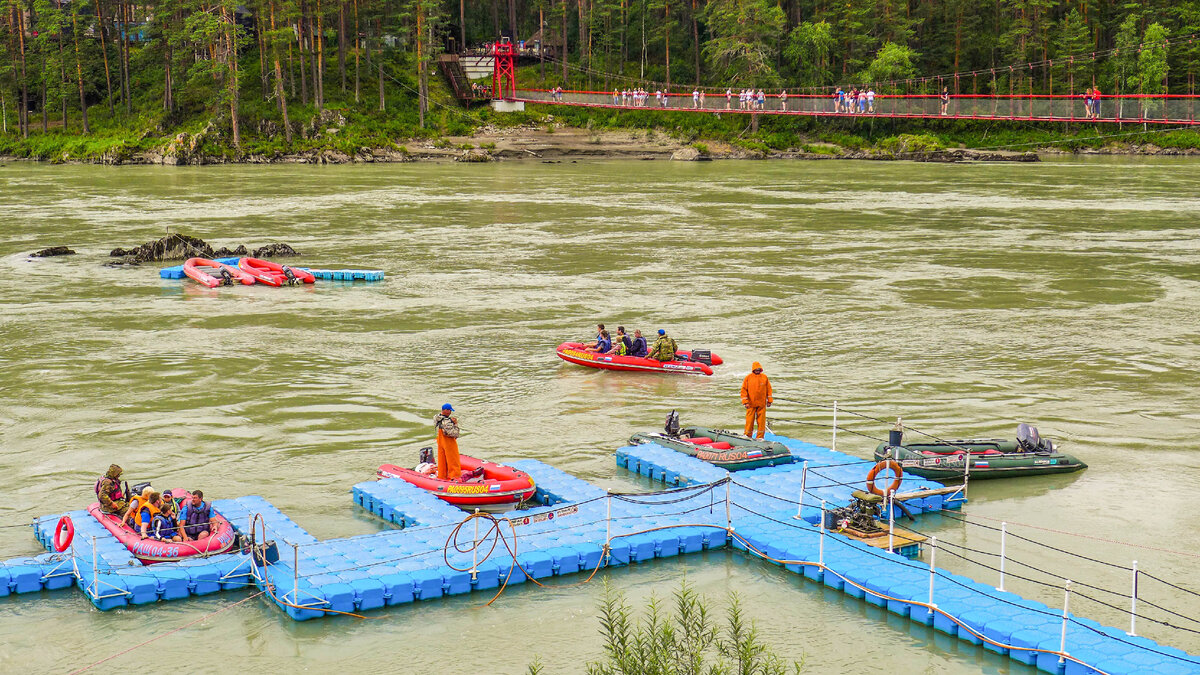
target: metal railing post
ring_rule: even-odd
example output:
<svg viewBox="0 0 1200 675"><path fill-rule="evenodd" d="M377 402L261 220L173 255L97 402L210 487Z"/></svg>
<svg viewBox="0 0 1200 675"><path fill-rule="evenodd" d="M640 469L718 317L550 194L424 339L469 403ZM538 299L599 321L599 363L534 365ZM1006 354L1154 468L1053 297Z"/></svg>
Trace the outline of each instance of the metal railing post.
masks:
<svg viewBox="0 0 1200 675"><path fill-rule="evenodd" d="M96 535L91 536L92 552L93 574L92 582L90 585L93 597L94 596L98 595L98 557L96 543Z"/></svg>
<svg viewBox="0 0 1200 675"><path fill-rule="evenodd" d="M802 474L801 478L799 502L796 516L797 520L802 518L803 503L806 492L806 485L808 466L808 461L804 460L802 467Z"/></svg>
<svg viewBox="0 0 1200 675"><path fill-rule="evenodd" d="M1130 622L1130 628L1128 635L1136 638L1136 614L1138 595L1138 564L1135 559L1132 564L1132 586L1131 599Z"/></svg>
<svg viewBox="0 0 1200 675"><path fill-rule="evenodd" d="M1000 582L997 590L1004 592L1006 553L1006 522L1001 522L1001 529L1000 556L999 564Z"/></svg>
<svg viewBox="0 0 1200 675"><path fill-rule="evenodd" d="M935 536L930 538L929 581L929 590L928 603L932 608L936 608L936 604L934 601L934 591L936 572L935 561L937 546L937 538ZM932 620L932 609L930 616Z"/></svg>
<svg viewBox="0 0 1200 675"><path fill-rule="evenodd" d="M964 449L964 470L963 493L964 499L967 495L970 471L971 459L970 447Z"/></svg>
<svg viewBox="0 0 1200 675"><path fill-rule="evenodd" d="M298 571L298 544L293 543L294 555L294 572L293 601L294 604L299 604L298 587L298 580L299 576Z"/></svg>
<svg viewBox="0 0 1200 675"><path fill-rule="evenodd" d="M836 445L838 425L837 421L838 405L837 401L834 399L833 406L833 415L832 438L832 446L831 450L836 451Z"/></svg>
<svg viewBox="0 0 1200 675"><path fill-rule="evenodd" d="M825 532L826 534L825 521L826 500L821 500L821 510L819 524L820 529L819 552L819 562L823 568L824 566Z"/></svg>
<svg viewBox="0 0 1200 675"><path fill-rule="evenodd" d="M888 516L888 553L894 553L894 490L889 490L887 498Z"/></svg>
<svg viewBox="0 0 1200 675"><path fill-rule="evenodd" d="M475 507L473 516L474 524L473 555L473 565L471 571L471 577L472 581L477 581L477 575L478 551L479 542L478 538L479 534L479 509Z"/></svg>
<svg viewBox="0 0 1200 675"><path fill-rule="evenodd" d="M731 487L731 479L726 479L726 505L727 525L727 529L732 530L730 493Z"/></svg>
<svg viewBox="0 0 1200 675"><path fill-rule="evenodd" d="M1066 579L1064 587L1064 606L1062 616L1062 622L1060 644L1060 652L1065 655L1066 653L1066 642L1069 612L1070 588L1071 581ZM1058 663L1061 665L1065 663L1065 656L1060 655Z"/></svg>

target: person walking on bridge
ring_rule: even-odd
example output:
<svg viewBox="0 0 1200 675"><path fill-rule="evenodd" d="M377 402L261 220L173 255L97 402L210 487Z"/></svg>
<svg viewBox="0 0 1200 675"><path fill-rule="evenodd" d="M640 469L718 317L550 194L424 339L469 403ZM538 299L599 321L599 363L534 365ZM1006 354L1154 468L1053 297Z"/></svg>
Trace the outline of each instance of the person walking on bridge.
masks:
<svg viewBox="0 0 1200 675"><path fill-rule="evenodd" d="M451 415L454 411L450 403L446 403L434 420L437 437L437 473L439 479L458 481L462 476L457 440L460 434L460 430L457 424L457 418Z"/></svg>
<svg viewBox="0 0 1200 675"><path fill-rule="evenodd" d="M750 437L757 422L757 440L764 440L766 421L766 408L773 404L772 387L759 362L753 362L752 367L752 372L744 377L741 392L741 399L746 411L746 419L744 435Z"/></svg>

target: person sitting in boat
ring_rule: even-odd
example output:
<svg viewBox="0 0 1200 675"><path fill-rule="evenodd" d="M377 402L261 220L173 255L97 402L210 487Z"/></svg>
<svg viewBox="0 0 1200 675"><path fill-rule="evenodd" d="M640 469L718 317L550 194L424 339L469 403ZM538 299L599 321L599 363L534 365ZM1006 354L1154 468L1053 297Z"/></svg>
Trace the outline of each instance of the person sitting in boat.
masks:
<svg viewBox="0 0 1200 675"><path fill-rule="evenodd" d="M438 479L457 481L462 475L457 440L460 434L460 430L457 424L457 418L451 415L454 411L451 404L447 403L442 406L441 412L434 419L437 437L438 461Z"/></svg>
<svg viewBox="0 0 1200 675"><path fill-rule="evenodd" d="M584 351L600 353L608 353L612 348L612 340L607 330L601 330L595 347L588 347Z"/></svg>
<svg viewBox="0 0 1200 675"><path fill-rule="evenodd" d="M648 357L662 362L673 361L676 359L676 353L678 349L677 343L673 338L669 337L663 329L658 329L658 339L651 347L648 353Z"/></svg>
<svg viewBox="0 0 1200 675"><path fill-rule="evenodd" d="M625 342L620 338L623 337L619 335L611 341L611 348L603 353L611 355L622 356L627 355L627 348Z"/></svg>
<svg viewBox="0 0 1200 675"><path fill-rule="evenodd" d="M198 541L208 538L213 531L210 524L211 514L211 504L203 500L203 491L194 489L178 513L177 521L183 541Z"/></svg>
<svg viewBox="0 0 1200 675"><path fill-rule="evenodd" d="M604 324L597 324L597 334L596 339L594 342L584 346L585 351L596 351L600 344L602 339L606 333Z"/></svg>
<svg viewBox="0 0 1200 675"><path fill-rule="evenodd" d="M148 503L150 496L156 491L147 483L140 495L136 495L131 498L127 509L122 517L125 525L137 530L138 526L136 519L141 508Z"/></svg>
<svg viewBox="0 0 1200 675"><path fill-rule="evenodd" d="M622 353L626 355L632 351L633 345L632 341L626 333L624 326L618 326L617 331L617 335L614 341L614 345L618 341L624 344L624 350Z"/></svg>
<svg viewBox="0 0 1200 675"><path fill-rule="evenodd" d="M127 507L128 503L122 489L120 479L124 469L118 465L112 463L104 476L97 482L96 493L103 513L113 515L121 515Z"/></svg>
<svg viewBox="0 0 1200 675"><path fill-rule="evenodd" d="M170 491L165 491L160 494L159 512L152 517L150 529L150 537L158 540L176 542L182 541L177 525L177 507Z"/></svg>
<svg viewBox="0 0 1200 675"><path fill-rule="evenodd" d="M130 508L137 508L132 514L133 526L143 539L153 538L155 518L161 516L162 497L159 492L151 490L150 494L143 500L139 498L135 507Z"/></svg>
<svg viewBox="0 0 1200 675"><path fill-rule="evenodd" d="M646 357L648 352L647 343L640 330L634 330L634 337L631 345L628 349L628 355L636 357Z"/></svg>

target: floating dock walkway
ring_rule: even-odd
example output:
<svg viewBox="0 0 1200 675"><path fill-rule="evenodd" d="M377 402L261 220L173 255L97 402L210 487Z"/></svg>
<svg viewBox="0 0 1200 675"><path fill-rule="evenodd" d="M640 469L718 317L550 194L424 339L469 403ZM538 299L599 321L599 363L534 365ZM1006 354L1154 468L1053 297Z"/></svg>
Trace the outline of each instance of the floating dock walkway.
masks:
<svg viewBox="0 0 1200 675"><path fill-rule="evenodd" d="M537 481L536 507L496 518L473 518L399 479L368 481L352 486L353 502L395 528L373 534L319 541L259 496L214 501L214 507L245 536L259 516L258 539L274 541L279 559L257 566L247 553L235 552L176 563L142 564L84 510L69 513L77 528L69 550L0 563L0 595L60 589L75 584L101 610L257 586L294 620L317 619L335 612L354 613L477 591L494 596L502 586L632 564L730 546L896 614L1050 673L1167 674L1200 673L1200 658L937 568L928 549L926 562L908 558L918 553L916 544L889 552L823 529L821 502L831 509L849 503L851 491L864 487L865 461L815 445L775 436L792 450L797 463L732 473L655 444L628 446L616 451L617 465L667 484L667 491L642 495L610 493L539 461L524 460L511 463ZM918 494L905 502L914 514L960 508L964 500L928 480L906 480L899 491ZM57 515L37 519L32 525L39 542L49 550ZM492 548L497 529L505 538Z"/></svg>

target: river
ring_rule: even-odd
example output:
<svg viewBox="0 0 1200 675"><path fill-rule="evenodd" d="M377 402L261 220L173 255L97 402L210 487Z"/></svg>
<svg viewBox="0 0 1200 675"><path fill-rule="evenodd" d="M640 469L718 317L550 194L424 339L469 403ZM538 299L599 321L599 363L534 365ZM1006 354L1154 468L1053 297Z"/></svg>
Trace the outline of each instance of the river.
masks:
<svg viewBox="0 0 1200 675"><path fill-rule="evenodd" d="M199 487L214 498L261 494L320 539L378 531L385 526L350 503L349 489L384 462L409 463L431 438L431 417L444 401L460 413L463 451L494 459L534 457L607 488L652 488L614 465L613 452L634 431L656 428L671 408L693 423L736 426L742 415L737 388L751 361L762 360L779 397L821 403L821 408L782 401L771 410L776 432L828 445L831 404L950 437L1013 436L1018 422L1031 422L1091 466L1081 474L972 484L966 514L991 527L1005 519L1020 536L1119 565L1131 564L1187 589L1200 590L1200 523L1193 506L1200 489L1200 239L1196 238L1200 180L1194 161L1163 159L1050 160L1040 164L941 165L894 162L611 162L544 164L111 168L10 163L0 168L0 362L1 526L90 504L94 480L114 461L159 487ZM733 590L775 651L817 673L1029 673L1030 668L902 621L736 552L718 551L614 570L581 587L578 578L510 588L488 609L483 593L375 612L369 618L293 622L263 599L247 602L99 667L206 672L327 672L349 664L365 672L521 672L537 656L551 673L576 673L602 654L595 608L605 577L634 603L671 593L685 577L720 611ZM1 672L56 672L91 663L246 597L241 590L101 614L73 589L0 599ZM160 237L169 230L199 236L216 245L291 243L311 266L384 269L384 283L209 289L159 278L156 266L105 268L107 250ZM587 337L596 323L671 331L683 345L712 348L727 360L712 378L607 373L564 364L553 356L556 343ZM1130 573L1010 537L1009 557L1119 594L1129 592ZM995 552L997 532L949 518L927 517L919 526L942 539ZM838 449L867 458L885 425L842 413ZM1194 615L1198 599L1143 579L1139 597ZM1196 654L1200 635L1139 621L1139 632ZM0 559L38 551L27 528L2 527ZM1074 598L1071 610L1123 627L1129 619L1115 609ZM1059 607L1061 591L1010 578L1007 587ZM983 581L996 572L940 553L937 562ZM30 251L61 243L78 250L72 258L28 260ZM1054 581L1010 561L1008 572ZM1127 599L1093 592L1122 608Z"/></svg>

